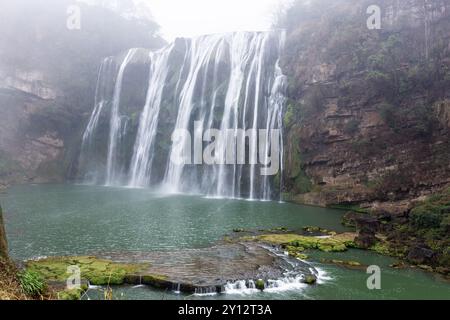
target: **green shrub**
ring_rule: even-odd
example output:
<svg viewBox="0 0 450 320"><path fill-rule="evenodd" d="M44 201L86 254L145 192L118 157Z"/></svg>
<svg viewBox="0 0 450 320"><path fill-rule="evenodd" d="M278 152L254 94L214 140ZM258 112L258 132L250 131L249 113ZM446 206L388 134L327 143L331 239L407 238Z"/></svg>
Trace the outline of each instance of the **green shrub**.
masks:
<svg viewBox="0 0 450 320"><path fill-rule="evenodd" d="M442 219L441 215L439 214L426 211L418 210L416 210L411 213L410 219L411 223L414 227L421 229L430 228L436 228L440 227L440 226Z"/></svg>
<svg viewBox="0 0 450 320"><path fill-rule="evenodd" d="M18 277L22 288L26 294L34 297L39 296L43 294L46 288L46 284L42 277L36 272L28 270L26 270L18 274Z"/></svg>
<svg viewBox="0 0 450 320"><path fill-rule="evenodd" d="M445 231L445 232L449 232L450 230L450 214L445 214L442 219L441 222L441 226L440 224L441 229Z"/></svg>
<svg viewBox="0 0 450 320"><path fill-rule="evenodd" d="M430 197L424 202L412 210L410 216L410 221L412 226L419 229L437 229L439 228L444 231L448 230L450 223L450 188L440 193L435 194Z"/></svg>
<svg viewBox="0 0 450 320"><path fill-rule="evenodd" d="M295 179L295 189L298 194L304 194L310 192L312 188L312 183L310 179L308 177L303 169L301 169L299 174Z"/></svg>
<svg viewBox="0 0 450 320"><path fill-rule="evenodd" d="M287 109L284 116L284 125L286 128L291 126L294 123L295 115L294 105L291 103L289 103L287 107Z"/></svg>

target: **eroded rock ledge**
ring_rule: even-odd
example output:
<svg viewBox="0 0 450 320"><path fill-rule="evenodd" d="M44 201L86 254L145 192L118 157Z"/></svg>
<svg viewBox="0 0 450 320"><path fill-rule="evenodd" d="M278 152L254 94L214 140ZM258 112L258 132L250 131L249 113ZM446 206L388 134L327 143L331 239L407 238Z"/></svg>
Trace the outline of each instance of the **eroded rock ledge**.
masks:
<svg viewBox="0 0 450 320"><path fill-rule="evenodd" d="M72 257L56 257L33 261L28 261L26 265L28 269L38 273L55 287L62 290L68 277L67 270L68 266L79 266L81 273L81 278L86 282L92 285L148 285L155 288L172 290L187 293L219 293L224 292L226 284L238 281L246 281L247 285L257 289L263 290L270 281L284 278L286 274L298 278L300 282L315 284L317 274L316 270L307 263L282 254L271 248L257 242L243 242L222 244L210 248L183 250L168 252L120 253L102 254L95 257L90 256ZM81 292L65 292L60 296L64 298L71 297L78 298Z"/></svg>

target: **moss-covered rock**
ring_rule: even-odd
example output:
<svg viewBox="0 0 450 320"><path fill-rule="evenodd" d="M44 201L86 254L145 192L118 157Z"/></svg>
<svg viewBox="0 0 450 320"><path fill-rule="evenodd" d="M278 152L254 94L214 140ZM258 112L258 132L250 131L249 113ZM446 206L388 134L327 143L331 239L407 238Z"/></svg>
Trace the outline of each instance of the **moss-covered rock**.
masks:
<svg viewBox="0 0 450 320"><path fill-rule="evenodd" d="M259 279L255 281L255 287L259 290L263 291L265 288L265 281L261 279Z"/></svg>
<svg viewBox="0 0 450 320"><path fill-rule="evenodd" d="M304 279L301 281L304 283L311 285L315 284L317 281L317 280L316 276L315 276L311 274L312 275L305 275Z"/></svg>
<svg viewBox="0 0 450 320"><path fill-rule="evenodd" d="M83 256L81 257L61 257L49 258L37 261L28 261L26 264L27 270L35 272L41 275L45 280L52 281L59 281L64 282L68 277L67 268L70 266L78 266L81 271L81 278L86 280L93 285L123 285L126 275L143 271L149 264L131 264L119 263L88 256Z"/></svg>
<svg viewBox="0 0 450 320"><path fill-rule="evenodd" d="M172 283L167 281L167 277L162 275L150 274L146 274L142 276L142 284L150 285L150 286L158 288L170 288L172 285Z"/></svg>
<svg viewBox="0 0 450 320"><path fill-rule="evenodd" d="M88 286L86 285L82 285L80 288L76 289L66 290L58 292L56 294L58 300L80 300L85 293L87 292L88 288Z"/></svg>
<svg viewBox="0 0 450 320"><path fill-rule="evenodd" d="M302 252L306 249L302 247L288 246L286 246L285 249L287 252L289 256L302 260L307 260L308 258L308 256Z"/></svg>
<svg viewBox="0 0 450 320"><path fill-rule="evenodd" d="M338 234L336 232L325 229L320 227L312 226L308 226L303 228L304 231L311 234L329 235L335 236L334 235Z"/></svg>
<svg viewBox="0 0 450 320"><path fill-rule="evenodd" d="M355 261L351 261L334 259L328 260L330 259L321 259L322 263L331 264L332 264L343 267L354 269L363 269L367 266L362 265L360 262Z"/></svg>
<svg viewBox="0 0 450 320"><path fill-rule="evenodd" d="M259 241L281 246L285 248L294 255L307 249L315 249L327 252L340 252L345 251L349 248L354 247L354 243L355 233L344 233L342 234L337 234L333 236L321 237L317 237L294 234L276 234L262 235L244 238L244 240L248 240Z"/></svg>

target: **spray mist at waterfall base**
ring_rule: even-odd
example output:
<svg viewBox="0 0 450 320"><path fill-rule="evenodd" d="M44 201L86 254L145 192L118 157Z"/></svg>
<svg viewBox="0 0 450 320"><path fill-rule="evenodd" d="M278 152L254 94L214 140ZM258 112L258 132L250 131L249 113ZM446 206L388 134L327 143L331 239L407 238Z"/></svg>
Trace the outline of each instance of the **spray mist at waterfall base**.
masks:
<svg viewBox="0 0 450 320"><path fill-rule="evenodd" d="M144 187L163 186L168 193L193 192L211 196L268 200L280 199L283 169L283 155L282 116L285 99L286 80L279 65L280 56L284 46L284 32L240 32L228 34L204 36L192 39L180 39L158 51L148 51L141 49L132 49L120 56L106 58L100 69L97 82L95 106L84 132L79 161L79 181L100 185ZM215 159L207 166L198 166L198 157L189 158L179 152L179 145L191 149L191 133L195 136L199 131L209 136L199 142L193 141L193 149L208 149L208 143L214 144L214 152L209 152L210 157ZM234 149L230 151L228 136L220 138L212 132L229 132L245 152ZM127 84L137 82L143 86L139 92L146 92L140 101L136 97L136 87ZM177 132L189 133L176 136ZM229 158L237 159L230 164ZM180 158L184 161L172 161Z"/></svg>

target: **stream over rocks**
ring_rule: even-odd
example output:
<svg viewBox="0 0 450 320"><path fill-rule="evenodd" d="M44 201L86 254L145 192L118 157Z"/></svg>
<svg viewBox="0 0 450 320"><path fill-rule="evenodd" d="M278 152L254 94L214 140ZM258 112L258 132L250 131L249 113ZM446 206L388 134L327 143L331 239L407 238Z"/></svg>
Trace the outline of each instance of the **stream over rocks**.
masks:
<svg viewBox="0 0 450 320"><path fill-rule="evenodd" d="M167 252L113 253L103 255L99 257L117 262L131 263L149 263L149 267L137 274L127 276L125 283L135 285L149 285L181 292L201 294L209 294L242 291L257 291L265 289L272 290L294 284L301 285L305 283L307 279L313 279L314 284L320 272L307 263L296 259L291 258L274 248L270 248L262 244L243 242L232 244L222 244L208 248L183 250Z"/></svg>

